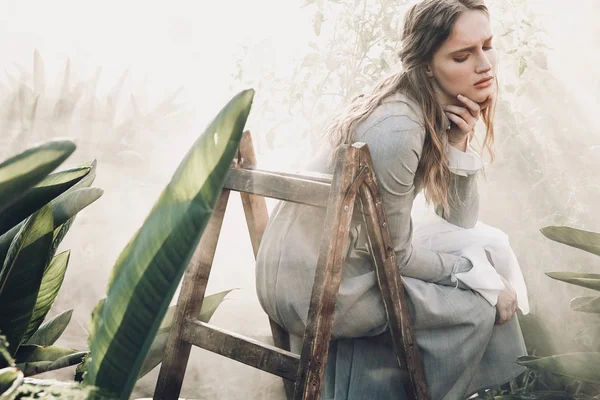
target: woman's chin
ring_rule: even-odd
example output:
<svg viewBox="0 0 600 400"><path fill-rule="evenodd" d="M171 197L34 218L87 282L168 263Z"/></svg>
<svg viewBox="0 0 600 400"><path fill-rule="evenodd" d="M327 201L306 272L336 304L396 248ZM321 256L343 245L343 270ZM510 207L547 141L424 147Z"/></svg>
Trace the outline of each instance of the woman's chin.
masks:
<svg viewBox="0 0 600 400"><path fill-rule="evenodd" d="M480 104L486 101L493 93L493 87L489 87L491 88L479 89L480 90L476 89L472 92L472 94L470 98L474 101Z"/></svg>

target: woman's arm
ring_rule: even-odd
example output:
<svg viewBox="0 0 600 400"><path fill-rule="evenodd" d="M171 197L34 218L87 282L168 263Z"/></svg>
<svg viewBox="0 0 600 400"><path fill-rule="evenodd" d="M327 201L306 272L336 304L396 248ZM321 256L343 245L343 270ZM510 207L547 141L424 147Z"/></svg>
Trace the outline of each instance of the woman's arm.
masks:
<svg viewBox="0 0 600 400"><path fill-rule="evenodd" d="M357 140L367 142L372 157L376 176L386 215L400 273L405 276L445 285L456 285L453 274L471 270L473 265L469 259L457 255L434 251L422 247L412 246L412 223L411 212L415 194L414 179L421 154L424 140L424 128L406 116L398 115L387 117L378 122L363 133L357 136ZM457 180L459 191L473 192L473 179Z"/></svg>
<svg viewBox="0 0 600 400"><path fill-rule="evenodd" d="M475 226L479 216L479 197L477 185L477 172L483 167L483 163L479 156L468 146L466 151L462 151L452 146L448 146L448 163L451 173L451 180L448 192L449 214L445 214L442 206L437 206L435 210L436 214L453 224L465 228L471 228Z"/></svg>

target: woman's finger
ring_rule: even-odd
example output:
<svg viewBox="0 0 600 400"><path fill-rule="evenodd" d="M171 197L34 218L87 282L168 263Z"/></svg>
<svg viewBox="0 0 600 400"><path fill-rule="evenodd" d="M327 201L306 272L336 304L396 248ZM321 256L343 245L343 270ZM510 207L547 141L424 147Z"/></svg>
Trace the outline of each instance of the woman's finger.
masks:
<svg viewBox="0 0 600 400"><path fill-rule="evenodd" d="M507 318L506 312L504 311L503 310L500 314L500 316L497 323L500 324L502 324L506 322Z"/></svg>
<svg viewBox="0 0 600 400"><path fill-rule="evenodd" d="M446 111L453 113L459 116L469 123L474 121L475 119L471 114L467 108L458 106L451 105L447 105L442 108Z"/></svg>
<svg viewBox="0 0 600 400"><path fill-rule="evenodd" d="M446 114L450 120L456 124L463 132L469 132L471 129L469 125L465 120L458 116L452 113L448 112L446 112Z"/></svg>
<svg viewBox="0 0 600 400"><path fill-rule="evenodd" d="M470 112L472 116L477 118L479 115L481 109L479 105L479 104L463 95L459 94L457 98L466 105Z"/></svg>

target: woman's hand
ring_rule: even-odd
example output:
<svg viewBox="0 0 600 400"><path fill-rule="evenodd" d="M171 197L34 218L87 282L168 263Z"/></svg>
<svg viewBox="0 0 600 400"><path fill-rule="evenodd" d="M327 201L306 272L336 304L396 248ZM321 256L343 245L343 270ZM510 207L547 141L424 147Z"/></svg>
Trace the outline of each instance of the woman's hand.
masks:
<svg viewBox="0 0 600 400"><path fill-rule="evenodd" d="M478 103L460 94L456 97L465 105L464 107L453 105L442 105L442 107L448 117L453 124L451 129L447 130L448 138L450 144L465 147L465 151L469 136L473 130L480 116L482 110L483 110L490 105L493 99L493 95L491 95L482 103Z"/></svg>
<svg viewBox="0 0 600 400"><path fill-rule="evenodd" d="M501 278L505 285L505 289L500 292L496 306L496 324L502 324L510 320L515 314L517 310L518 306L517 296L515 291L509 283L502 277Z"/></svg>

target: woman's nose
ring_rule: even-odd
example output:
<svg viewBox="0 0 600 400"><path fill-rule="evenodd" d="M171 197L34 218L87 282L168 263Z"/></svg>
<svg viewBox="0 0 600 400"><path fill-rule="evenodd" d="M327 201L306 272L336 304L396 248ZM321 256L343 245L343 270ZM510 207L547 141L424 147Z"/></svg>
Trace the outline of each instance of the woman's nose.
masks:
<svg viewBox="0 0 600 400"><path fill-rule="evenodd" d="M480 62L477 68L476 72L479 73L485 73L491 70L493 66L493 65L490 59L484 54L480 59Z"/></svg>

